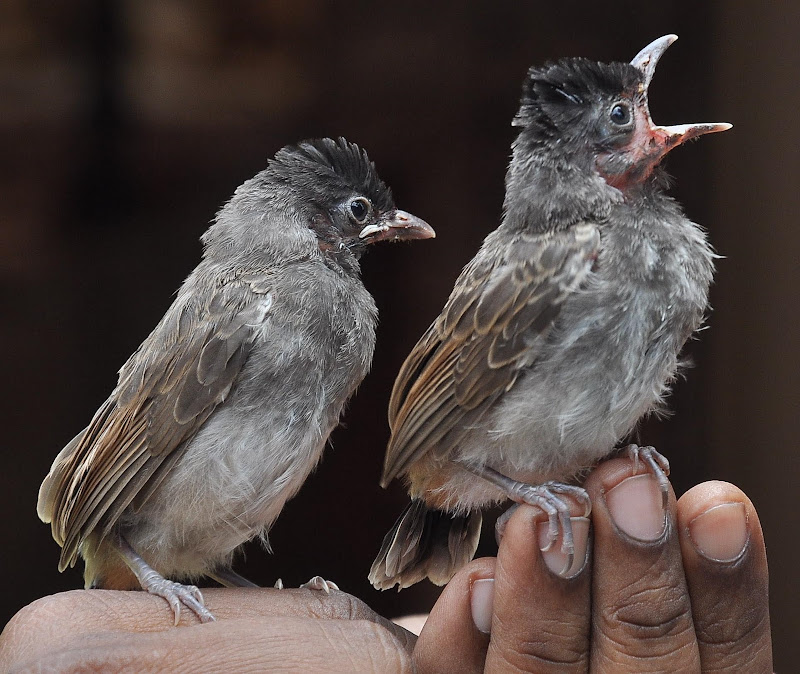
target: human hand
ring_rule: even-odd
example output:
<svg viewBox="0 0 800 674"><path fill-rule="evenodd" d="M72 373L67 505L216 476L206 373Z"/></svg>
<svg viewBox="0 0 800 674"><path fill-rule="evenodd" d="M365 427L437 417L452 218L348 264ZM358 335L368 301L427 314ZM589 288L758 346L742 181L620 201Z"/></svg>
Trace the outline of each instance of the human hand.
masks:
<svg viewBox="0 0 800 674"><path fill-rule="evenodd" d="M435 605L414 649L415 661L420 671L451 672L711 672L772 672L767 563L761 526L753 504L741 490L725 482L707 482L691 489L677 502L671 492L667 530L662 532L661 494L651 475L632 476L630 459L613 459L597 467L584 484L593 502L591 554L583 570L566 580L547 569L563 570L565 559L556 549L541 554L533 529L538 526L541 543L546 542L542 513L528 506L519 507L507 523L497 558L475 559L450 582ZM576 547L587 540L588 526L575 526ZM492 632L483 635L475 625Z"/></svg>
<svg viewBox="0 0 800 674"><path fill-rule="evenodd" d="M178 629L172 626L172 617L163 599L146 593L99 590L76 590L42 598L21 610L7 625L0 639L0 672L34 669L46 671L220 671L410 671L415 636L376 614L367 605L345 592L301 589L233 589L211 588L202 590L208 606L218 620L202 625L190 611L182 611Z"/></svg>
<svg viewBox="0 0 800 674"><path fill-rule="evenodd" d="M507 524L498 557L474 560L454 577L434 607L419 639L376 614L362 602L346 593L299 590L207 589L203 593L218 622L199 626L185 611L181 621L190 628L172 629L162 599L139 592L75 591L44 598L21 610L0 636L0 671L33 666L61 671L90 666L108 672L132 667L135 671L278 669L339 671L500 672L772 671L765 550L757 515L747 496L730 484L712 482L697 486L676 502L670 498L670 528L661 536L660 494L647 476L630 480L630 461L619 459L603 463L585 484L594 502L592 558L578 574L566 580L548 570L564 566L557 550L541 553L537 541L542 514L533 507L519 507ZM576 525L576 537L585 539L588 528ZM715 562L711 557L736 559Z"/></svg>

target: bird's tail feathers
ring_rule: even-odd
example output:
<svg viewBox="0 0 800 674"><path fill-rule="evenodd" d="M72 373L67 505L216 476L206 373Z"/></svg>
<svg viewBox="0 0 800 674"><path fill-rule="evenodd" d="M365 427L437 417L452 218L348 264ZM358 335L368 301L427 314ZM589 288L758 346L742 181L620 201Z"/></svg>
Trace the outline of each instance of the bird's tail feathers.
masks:
<svg viewBox="0 0 800 674"><path fill-rule="evenodd" d="M474 511L464 515L453 515L447 512L429 508L421 499L413 499L385 537L379 553L370 570L369 580L376 589L386 590L398 584L400 590L427 578L436 585L445 585L459 569L470 561L474 555L478 544L482 520L481 511Z"/></svg>

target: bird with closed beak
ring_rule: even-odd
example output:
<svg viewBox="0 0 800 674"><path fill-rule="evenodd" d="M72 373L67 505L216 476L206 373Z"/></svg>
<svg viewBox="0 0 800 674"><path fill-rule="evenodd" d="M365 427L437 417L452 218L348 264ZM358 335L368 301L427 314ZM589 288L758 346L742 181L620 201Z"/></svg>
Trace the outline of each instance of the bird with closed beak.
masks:
<svg viewBox="0 0 800 674"><path fill-rule="evenodd" d="M574 557L569 501L575 498L589 515L589 496L576 483L586 470L614 451L642 417L660 406L678 369L681 347L704 320L714 256L702 229L685 217L678 203L664 193L668 182L659 162L673 148L700 135L729 129L729 124L654 125L649 112L648 90L658 59L677 36L667 35L646 46L630 63L600 63L577 57L529 69L514 124L519 129L507 174L503 218L459 276L444 309L409 354L395 382L389 409L390 434L381 485L404 476L412 501L385 538L368 577L376 588L406 587L426 578L441 586L474 555L481 527L481 508L507 500L538 506L547 514L549 546L560 540L568 572ZM668 463L654 448L630 446L628 451L656 475L666 504Z"/></svg>
<svg viewBox="0 0 800 674"><path fill-rule="evenodd" d="M360 278L359 258L370 244L386 240L426 239L435 236L429 224L395 207L392 196L363 149L341 138L306 141L281 149L262 171L239 187L202 238L203 259L185 281L164 317L120 370L117 386L89 423L57 456L39 491L38 513L62 548L60 571L84 557L86 587L121 589L142 588L169 601L177 625L182 604L204 621L214 620L197 587L173 582L207 575L226 585L252 585L230 568L236 549L257 536L267 545L267 534L288 499L295 495L316 463L349 398L370 368L378 310Z"/></svg>

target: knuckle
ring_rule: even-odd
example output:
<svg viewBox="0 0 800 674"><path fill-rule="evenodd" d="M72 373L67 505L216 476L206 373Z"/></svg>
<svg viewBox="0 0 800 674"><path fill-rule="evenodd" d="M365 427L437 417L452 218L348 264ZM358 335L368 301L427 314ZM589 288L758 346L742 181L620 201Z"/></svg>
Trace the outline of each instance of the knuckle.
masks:
<svg viewBox="0 0 800 674"><path fill-rule="evenodd" d="M588 666L588 661L585 653L577 654L573 657L569 657L567 653L553 653L539 644L530 644L520 649L509 651L501 649L497 649L497 656L504 666L496 668L503 671L534 672L554 672L585 671Z"/></svg>
<svg viewBox="0 0 800 674"><path fill-rule="evenodd" d="M505 662L511 670L524 671L583 671L587 669L589 653L588 630L575 630L575 619L568 616L557 620L542 620L537 623L535 632L527 630L522 637L517 629L505 629L501 622L493 632L490 646L498 658Z"/></svg>
<svg viewBox="0 0 800 674"><path fill-rule="evenodd" d="M688 652L687 658L694 658L694 652L696 648L695 637L691 622L687 622L668 631L655 633L646 628L636 632L620 630L604 631L603 636L608 643L603 650L609 659L618 661L629 660L636 662L665 660L670 661L674 659L681 661L688 661L681 657L681 653Z"/></svg>
<svg viewBox="0 0 800 674"><path fill-rule="evenodd" d="M597 628L618 646L622 652L632 655L642 653L653 655L663 655L694 640L694 629L691 616L691 606L688 594L682 587L667 587L661 586L642 588L632 591L626 596L625 601L600 613Z"/></svg>

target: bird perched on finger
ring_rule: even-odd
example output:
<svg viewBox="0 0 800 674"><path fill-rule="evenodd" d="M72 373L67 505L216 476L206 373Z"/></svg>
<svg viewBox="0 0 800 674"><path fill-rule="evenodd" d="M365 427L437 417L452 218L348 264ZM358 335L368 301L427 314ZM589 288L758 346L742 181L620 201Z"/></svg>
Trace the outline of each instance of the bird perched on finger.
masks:
<svg viewBox="0 0 800 674"><path fill-rule="evenodd" d="M571 568L573 549L568 499L580 500L589 514L589 496L573 482L588 468L613 452L644 415L661 405L679 365L679 351L704 319L714 255L701 228L686 218L679 205L665 193L667 181L659 163L670 150L699 135L726 130L729 124L654 125L649 112L648 90L658 59L677 36L667 35L646 46L630 63L600 63L577 57L529 69L514 125L519 128L506 178L503 219L458 278L445 307L408 356L395 382L389 409L390 434L381 485L404 476L412 501L386 537L368 578L376 588L406 587L425 578L442 585L474 555L481 526L481 508L509 499L541 507L548 515L550 545L558 540ZM652 448L630 448L655 474L666 497L668 462Z"/></svg>
<svg viewBox="0 0 800 674"><path fill-rule="evenodd" d="M378 310L360 278L359 259L369 245L379 241L433 238L430 225L395 206L392 195L364 151L342 138L305 141L280 150L262 171L239 187L203 236L203 259L183 284L162 320L120 370L117 386L89 423L57 456L39 491L38 513L62 548L60 571L84 557L86 586L115 589L143 588L168 600L177 623L182 604L204 621L213 619L196 587L183 585L166 578L194 579L205 574L229 586L250 584L230 569L235 550L246 541L266 535L287 500L294 496L317 463L348 399L370 368Z"/></svg>

